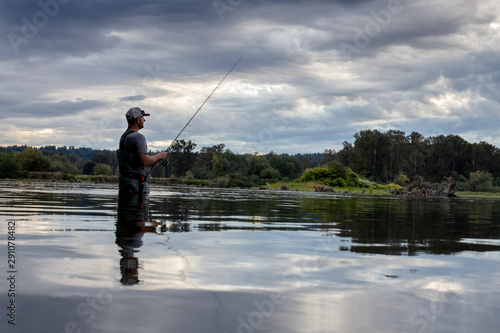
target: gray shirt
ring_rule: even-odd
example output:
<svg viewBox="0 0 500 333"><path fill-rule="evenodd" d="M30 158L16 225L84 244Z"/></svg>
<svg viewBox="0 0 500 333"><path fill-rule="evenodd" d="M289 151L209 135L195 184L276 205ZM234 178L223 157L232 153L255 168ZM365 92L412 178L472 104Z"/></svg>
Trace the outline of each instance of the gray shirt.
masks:
<svg viewBox="0 0 500 333"><path fill-rule="evenodd" d="M139 158L139 154L147 154L148 152L146 140L143 135L129 128L122 136L120 140L120 148L118 152L118 158L121 177L132 178L139 178L142 176L146 177L147 176L151 166L143 166Z"/></svg>

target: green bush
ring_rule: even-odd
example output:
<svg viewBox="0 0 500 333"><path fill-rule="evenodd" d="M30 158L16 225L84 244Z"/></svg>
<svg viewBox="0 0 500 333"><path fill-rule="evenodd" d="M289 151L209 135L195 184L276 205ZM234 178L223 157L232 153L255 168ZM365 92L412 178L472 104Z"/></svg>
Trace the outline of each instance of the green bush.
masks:
<svg viewBox="0 0 500 333"><path fill-rule="evenodd" d="M393 189L397 189L400 190L404 189L404 187L400 185L392 183L385 185L385 188L389 190Z"/></svg>
<svg viewBox="0 0 500 333"><path fill-rule="evenodd" d="M469 191L485 192L492 191L493 189L493 185L494 177L489 172L477 171L475 172L471 172L469 176L468 187Z"/></svg>
<svg viewBox="0 0 500 333"><path fill-rule="evenodd" d="M261 185L264 184L264 183L258 175L253 174L251 175L250 175L248 179L249 183L253 186Z"/></svg>
<svg viewBox="0 0 500 333"><path fill-rule="evenodd" d="M404 186L405 184L405 183L409 182L409 178L402 172L400 172L396 178L395 182L396 182L397 185Z"/></svg>
<svg viewBox="0 0 500 333"><path fill-rule="evenodd" d="M260 173L265 169L271 166L269 164L266 160L265 157L261 156L251 156L249 157L248 158L248 165L249 163L248 171L250 175L255 175L260 176Z"/></svg>
<svg viewBox="0 0 500 333"><path fill-rule="evenodd" d="M83 172L81 172L85 175L94 175L94 169L97 164L96 162L92 161L88 161L84 163L83 168Z"/></svg>
<svg viewBox="0 0 500 333"><path fill-rule="evenodd" d="M107 164L97 163L94 168L93 174L96 175L105 175L109 176L113 175L113 171L110 165Z"/></svg>
<svg viewBox="0 0 500 333"><path fill-rule="evenodd" d="M16 159L14 154L10 152L5 152L7 153L0 153L0 178L15 178L19 175L20 169L20 164Z"/></svg>
<svg viewBox="0 0 500 333"><path fill-rule="evenodd" d="M195 178L193 172L190 170L188 170L185 175L184 178L190 180L196 179Z"/></svg>
<svg viewBox="0 0 500 333"><path fill-rule="evenodd" d="M49 171L51 163L50 159L48 157L44 157L42 152L31 147L27 147L23 152L17 154L17 158L20 164L21 169L30 172L45 172Z"/></svg>
<svg viewBox="0 0 500 333"><path fill-rule="evenodd" d="M337 174L333 171L327 168L323 167L318 167L311 169L306 169L303 174L299 181L302 182L318 182L328 186L332 186L345 187L347 184L347 179L337 178L336 177Z"/></svg>
<svg viewBox="0 0 500 333"><path fill-rule="evenodd" d="M334 178L342 178L347 180L349 178L349 174L351 170L343 165L341 162L337 161L331 161L326 165L327 169L331 170L334 174Z"/></svg>
<svg viewBox="0 0 500 333"><path fill-rule="evenodd" d="M218 157L220 156L214 154L212 160L212 169L216 177L217 176L222 176L226 175L230 167L230 162L224 157Z"/></svg>
<svg viewBox="0 0 500 333"><path fill-rule="evenodd" d="M50 167L50 171L53 172L67 173L75 175L80 173L78 169L78 168L71 164L67 157L61 154L53 154L51 157L52 162Z"/></svg>
<svg viewBox="0 0 500 333"><path fill-rule="evenodd" d="M66 181L73 182L77 182L78 180L74 174L70 173L64 173L63 176L63 180Z"/></svg>
<svg viewBox="0 0 500 333"><path fill-rule="evenodd" d="M356 174L356 177L350 176L349 177L347 181L347 186L350 187L362 187L359 181L359 179Z"/></svg>
<svg viewBox="0 0 500 333"><path fill-rule="evenodd" d="M338 161L333 161L328 163L325 167L319 167L311 169L306 169L299 181L302 182L318 182L331 187L368 187L372 186L370 182L369 186L360 179L358 175Z"/></svg>
<svg viewBox="0 0 500 333"><path fill-rule="evenodd" d="M300 162L297 158L290 156L286 156L272 155L269 159L269 165L273 168L279 171L279 175L284 178L295 179L301 174L302 170L302 166Z"/></svg>
<svg viewBox="0 0 500 333"><path fill-rule="evenodd" d="M228 187L236 187L243 188L250 187L250 185L244 181L240 179L239 179L234 178L230 180L228 185L230 186Z"/></svg>
<svg viewBox="0 0 500 333"><path fill-rule="evenodd" d="M260 172L260 177L263 179L278 179L280 175L278 170L275 169L270 166L268 166Z"/></svg>
<svg viewBox="0 0 500 333"><path fill-rule="evenodd" d="M229 183L230 181L228 176L221 176L216 178L213 184L217 187L222 188L224 188L229 187Z"/></svg>

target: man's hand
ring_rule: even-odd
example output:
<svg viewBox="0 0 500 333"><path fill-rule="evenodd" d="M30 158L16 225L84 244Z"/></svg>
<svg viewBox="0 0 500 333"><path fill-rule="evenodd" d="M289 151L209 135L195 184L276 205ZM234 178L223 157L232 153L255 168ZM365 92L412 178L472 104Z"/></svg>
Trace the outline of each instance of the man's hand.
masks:
<svg viewBox="0 0 500 333"><path fill-rule="evenodd" d="M158 161L162 159L166 159L167 157L167 153L168 152L164 151L150 156L147 154L140 154L138 155L141 162L143 166L148 166L152 165Z"/></svg>
<svg viewBox="0 0 500 333"><path fill-rule="evenodd" d="M164 160L166 159L168 154L167 151L164 151L159 153L156 155L160 155L159 156L158 160L162 159Z"/></svg>

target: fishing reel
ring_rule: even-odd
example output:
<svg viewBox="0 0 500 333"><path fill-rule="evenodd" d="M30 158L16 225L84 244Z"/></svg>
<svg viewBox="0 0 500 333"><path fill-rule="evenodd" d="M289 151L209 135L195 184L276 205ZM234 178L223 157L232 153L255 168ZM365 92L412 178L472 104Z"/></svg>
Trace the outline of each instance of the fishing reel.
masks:
<svg viewBox="0 0 500 333"><path fill-rule="evenodd" d="M166 166L170 164L170 160L167 158L165 159L159 160L159 162L158 163L163 166Z"/></svg>

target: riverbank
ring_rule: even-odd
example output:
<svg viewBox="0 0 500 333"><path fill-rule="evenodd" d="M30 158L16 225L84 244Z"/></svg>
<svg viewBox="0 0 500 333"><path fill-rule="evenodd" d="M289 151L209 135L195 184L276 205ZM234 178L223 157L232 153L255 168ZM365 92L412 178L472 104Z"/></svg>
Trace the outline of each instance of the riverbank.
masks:
<svg viewBox="0 0 500 333"><path fill-rule="evenodd" d="M325 186L317 183L296 183L278 182L270 185L269 189L274 190L283 190L286 186L286 190L296 191L317 192L331 192L327 190L317 190L317 188L329 189ZM381 187L376 189L356 188L333 188L332 193L346 194L363 195L386 196L395 196L388 191L393 188L381 185ZM483 198L500 199L500 193L488 192L455 191L455 196L463 198Z"/></svg>
<svg viewBox="0 0 500 333"><path fill-rule="evenodd" d="M287 191L320 192L360 195L394 196L388 191L394 188L395 184L385 185L379 185L375 188L336 188L331 188L322 184L313 182L302 183L298 182L276 182L258 186L244 186L245 184L234 183L231 187L225 179L206 180L183 178L152 178L149 183L164 186L181 185L218 188L224 187L243 188L264 190ZM88 183L93 183L97 184L104 183L118 183L118 176L94 175L76 175L59 173L37 172L32 172L27 175L27 177L18 179L7 179L17 181L36 181L59 182ZM485 192L458 191L454 193L459 197L470 198L483 198L500 199L500 193Z"/></svg>
<svg viewBox="0 0 500 333"><path fill-rule="evenodd" d="M311 182L302 183L296 182L278 182L265 186L261 186L257 188L261 189L294 191L317 192L332 193L355 194L359 194L386 195L388 196L393 195L389 191L392 187L388 187L380 185L379 188L375 188L367 189L369 188L338 187L332 188L319 183Z"/></svg>

